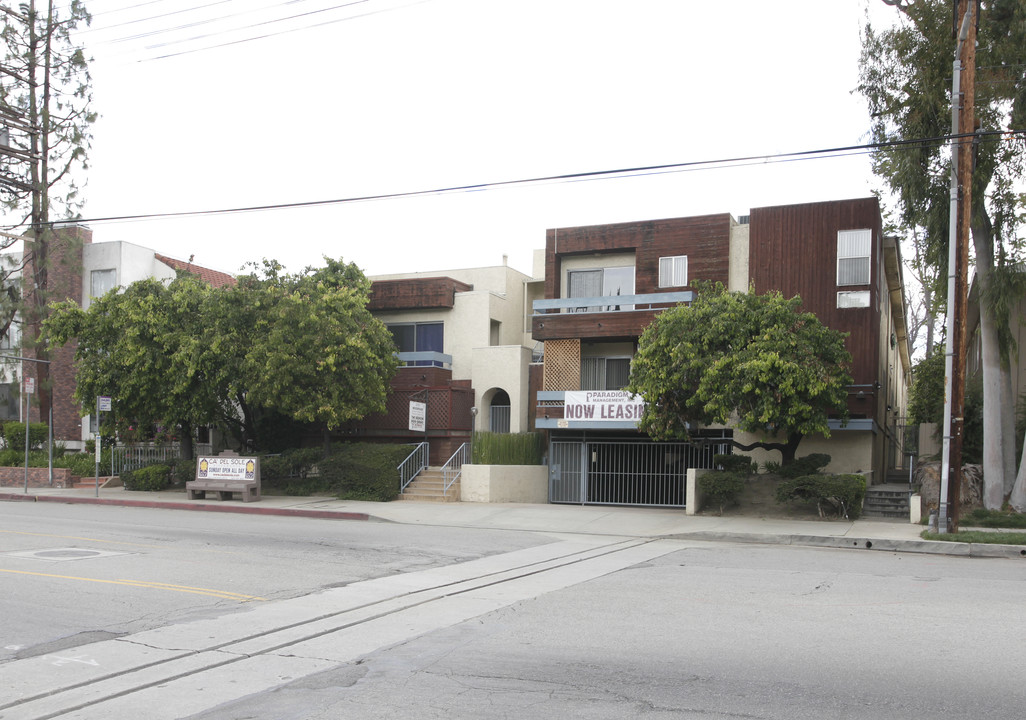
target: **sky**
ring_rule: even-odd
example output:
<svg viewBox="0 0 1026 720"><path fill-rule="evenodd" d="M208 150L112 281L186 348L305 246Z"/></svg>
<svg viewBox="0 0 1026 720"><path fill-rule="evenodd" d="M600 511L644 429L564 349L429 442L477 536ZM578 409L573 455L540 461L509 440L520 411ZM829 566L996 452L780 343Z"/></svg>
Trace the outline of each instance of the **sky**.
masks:
<svg viewBox="0 0 1026 720"><path fill-rule="evenodd" d="M859 145L868 141L869 115L857 92L860 31L868 10L875 23L890 23L897 13L879 0L630 0L87 0L93 26L75 36L91 56L95 122L83 213L96 242L124 240L228 273L269 257L296 271L330 257L356 263L369 275L497 265L504 261L530 275L534 249L545 247L545 229L726 212L738 217L756 207L868 196L877 186L866 154L784 161L766 156ZM415 196L286 209L128 221L103 218L344 200L416 192ZM505 184L513 181L672 164L682 167L598 178ZM756 159L727 166L694 163L746 157ZM434 190L481 184L500 184L453 193Z"/></svg>

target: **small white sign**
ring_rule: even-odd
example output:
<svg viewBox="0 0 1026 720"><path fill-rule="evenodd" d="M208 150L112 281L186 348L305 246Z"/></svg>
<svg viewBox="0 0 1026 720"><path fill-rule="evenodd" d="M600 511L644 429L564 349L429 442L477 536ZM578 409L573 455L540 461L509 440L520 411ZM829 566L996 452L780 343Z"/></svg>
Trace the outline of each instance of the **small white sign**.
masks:
<svg viewBox="0 0 1026 720"><path fill-rule="evenodd" d="M24 386L26 394L33 394L35 391L35 377L24 377Z"/></svg>
<svg viewBox="0 0 1026 720"><path fill-rule="evenodd" d="M112 409L112 401L110 396L97 396L97 402L98 410L101 412L110 412Z"/></svg>
<svg viewBox="0 0 1026 720"><path fill-rule="evenodd" d="M426 432L426 403L410 401L409 406L409 430L416 432Z"/></svg>

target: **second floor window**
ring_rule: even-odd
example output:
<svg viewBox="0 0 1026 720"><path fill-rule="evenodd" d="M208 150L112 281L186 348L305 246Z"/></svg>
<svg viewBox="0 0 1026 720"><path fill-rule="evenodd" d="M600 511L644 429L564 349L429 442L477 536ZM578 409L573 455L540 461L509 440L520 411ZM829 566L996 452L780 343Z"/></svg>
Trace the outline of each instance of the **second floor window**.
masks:
<svg viewBox="0 0 1026 720"><path fill-rule="evenodd" d="M572 271L568 272L568 298L574 298L614 297L634 294L634 266L614 267ZM577 312L594 311L608 311L632 309L634 305L625 305L611 304L611 305L577 308Z"/></svg>
<svg viewBox="0 0 1026 720"><path fill-rule="evenodd" d="M407 323L389 324L388 326L399 353L426 352L442 353L444 344L444 324L440 322L430 323ZM409 364L422 365L431 365L431 361L419 361Z"/></svg>
<svg viewBox="0 0 1026 720"><path fill-rule="evenodd" d="M101 270L93 270L90 275L90 297L95 298L101 297L115 287L116 279L116 269L103 269Z"/></svg>
<svg viewBox="0 0 1026 720"><path fill-rule="evenodd" d="M581 366L581 390L621 390L629 384L630 376L630 358L582 357Z"/></svg>
<svg viewBox="0 0 1026 720"><path fill-rule="evenodd" d="M687 272L687 255L682 256L672 256L659 258L659 288L672 287L682 287L688 285Z"/></svg>
<svg viewBox="0 0 1026 720"><path fill-rule="evenodd" d="M870 281L870 267L872 236L871 230L847 230L838 232L837 249L837 285L841 286L854 285L868 285Z"/></svg>

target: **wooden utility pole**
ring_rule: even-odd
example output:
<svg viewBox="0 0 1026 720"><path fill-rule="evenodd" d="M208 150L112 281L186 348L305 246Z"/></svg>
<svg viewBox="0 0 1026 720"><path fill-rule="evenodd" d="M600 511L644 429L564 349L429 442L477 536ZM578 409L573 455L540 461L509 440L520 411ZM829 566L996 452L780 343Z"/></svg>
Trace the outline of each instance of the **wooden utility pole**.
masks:
<svg viewBox="0 0 1026 720"><path fill-rule="evenodd" d="M953 161L957 163L957 213L956 226L953 234L955 247L951 255L956 265L948 271L954 275L954 295L948 299L949 309L953 316L952 359L950 390L950 438L948 462L949 480L947 487L948 521L951 531L958 531L962 482L962 449L964 437L964 404L967 348L966 341L966 320L968 299L968 251L971 223L973 160L973 134L975 130L974 96L975 84L976 42L979 6L978 0L958 0L955 26L959 28L959 97L953 97L952 102L957 108L957 132L959 136Z"/></svg>

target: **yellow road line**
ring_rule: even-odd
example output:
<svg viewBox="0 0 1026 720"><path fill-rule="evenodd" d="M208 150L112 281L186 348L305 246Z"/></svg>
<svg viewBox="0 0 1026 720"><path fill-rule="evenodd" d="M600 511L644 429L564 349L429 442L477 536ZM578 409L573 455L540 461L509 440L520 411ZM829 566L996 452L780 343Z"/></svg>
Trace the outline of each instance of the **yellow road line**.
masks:
<svg viewBox="0 0 1026 720"><path fill-rule="evenodd" d="M72 580L139 587L203 595L244 602L266 600L266 598L225 591L155 582L128 580L111 580L16 570L0 569L0 573L4 573Z"/></svg>

